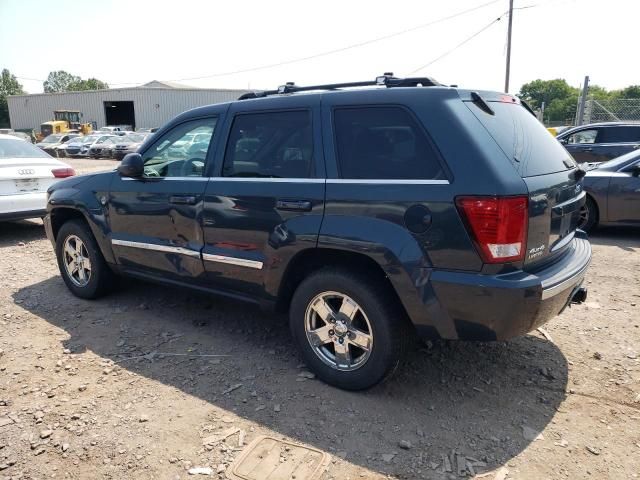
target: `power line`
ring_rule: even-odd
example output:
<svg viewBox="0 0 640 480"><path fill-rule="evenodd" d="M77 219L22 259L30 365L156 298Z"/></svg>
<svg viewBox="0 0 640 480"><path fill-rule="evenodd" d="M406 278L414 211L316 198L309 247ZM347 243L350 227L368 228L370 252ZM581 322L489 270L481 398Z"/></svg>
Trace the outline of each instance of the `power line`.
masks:
<svg viewBox="0 0 640 480"><path fill-rule="evenodd" d="M273 68L277 67L310 60L357 48L399 36L437 24L444 22L499 2L500 0L492 0L482 4L433 21L429 22L396 32L379 37L367 40L330 50L307 56L259 66L201 76L166 80L175 82L206 79L227 76ZM136 83L128 82L130 83L114 83L113 86L122 85L132 85Z"/></svg>
<svg viewBox="0 0 640 480"><path fill-rule="evenodd" d="M226 76L263 70L310 60L346 51L382 41L416 31L440 23L444 22L486 7L493 4L497 3L502 0L492 0L477 6L422 24L386 35L367 40L330 50L307 56L259 66L202 76L165 80L174 82L206 79ZM481 30L477 32L459 44L451 50L446 52L427 64L411 72L412 74L427 67L433 63L448 55L481 33L502 18L503 14ZM121 82L115 83L107 82L110 87L132 85L138 85L142 82ZM519 7L515 7L514 10L526 9L547 4L545 2ZM43 82L46 80L17 76L17 78L24 80Z"/></svg>
<svg viewBox="0 0 640 480"><path fill-rule="evenodd" d="M505 12L500 16L495 19L481 29L476 32L449 50L425 64L414 70L409 73L410 76L426 68L439 60L452 53L470 41L501 20L507 12Z"/></svg>

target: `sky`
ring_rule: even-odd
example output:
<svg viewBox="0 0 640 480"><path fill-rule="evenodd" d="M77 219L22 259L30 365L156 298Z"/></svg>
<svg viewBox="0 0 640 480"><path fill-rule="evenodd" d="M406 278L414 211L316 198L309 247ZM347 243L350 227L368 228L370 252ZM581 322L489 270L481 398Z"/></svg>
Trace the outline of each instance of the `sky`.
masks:
<svg viewBox="0 0 640 480"><path fill-rule="evenodd" d="M308 2L183 0L172 2L141 0L98 0L70 1L0 0L0 69L9 68L29 93L43 92L42 82L52 70L65 70L83 78L96 77L114 87L134 86L153 80L170 80L197 87L267 89L292 81L299 85L368 80L389 70L397 76L430 76L444 84L455 84L467 88L504 90L508 0L395 1L325 0L321 2ZM640 83L640 67L637 60L639 0L514 0L513 31L510 92L517 93L523 83L536 79L564 78L572 86L579 86L587 74L593 83L611 90Z"/></svg>

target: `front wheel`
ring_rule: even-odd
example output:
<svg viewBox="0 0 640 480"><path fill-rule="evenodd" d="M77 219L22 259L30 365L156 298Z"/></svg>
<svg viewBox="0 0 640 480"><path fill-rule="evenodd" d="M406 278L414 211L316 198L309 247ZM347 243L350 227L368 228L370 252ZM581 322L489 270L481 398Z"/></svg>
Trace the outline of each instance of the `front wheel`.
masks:
<svg viewBox="0 0 640 480"><path fill-rule="evenodd" d="M388 377L394 372L404 352L408 336L405 315L384 285L365 276L335 269L323 269L307 277L295 291L290 308L290 328L308 367L323 381L343 389L358 390L369 388Z"/></svg>
<svg viewBox="0 0 640 480"><path fill-rule="evenodd" d="M72 220L67 222L60 228L56 240L56 253L60 272L65 283L71 292L78 297L88 299L98 298L108 291L113 286L113 273L108 267L93 235L86 224L79 220Z"/></svg>

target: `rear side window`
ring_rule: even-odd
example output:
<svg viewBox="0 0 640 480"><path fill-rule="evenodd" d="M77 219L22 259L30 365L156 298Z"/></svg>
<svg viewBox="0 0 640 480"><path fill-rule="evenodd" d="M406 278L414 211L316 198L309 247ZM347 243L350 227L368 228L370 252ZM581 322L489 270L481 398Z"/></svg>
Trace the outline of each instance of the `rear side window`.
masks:
<svg viewBox="0 0 640 480"><path fill-rule="evenodd" d="M249 114L240 114L234 119L226 149L223 171L223 176L230 177L308 178L311 174L313 147L311 116L310 111L284 111L280 112Z"/></svg>
<svg viewBox="0 0 640 480"><path fill-rule="evenodd" d="M490 107L494 111L494 115L487 114L470 102L465 102L475 116L479 119L522 177L538 176L567 170L575 167L575 162L567 151L546 129L537 119L522 106L517 104L498 102L489 102Z"/></svg>
<svg viewBox="0 0 640 480"><path fill-rule="evenodd" d="M436 152L415 120L406 110L400 107L374 107L340 108L334 111L334 124L338 166L341 177L347 179L446 179Z"/></svg>
<svg viewBox="0 0 640 480"><path fill-rule="evenodd" d="M602 132L598 143L613 143L636 142L640 141L640 127L628 126L614 127L610 127L602 128Z"/></svg>

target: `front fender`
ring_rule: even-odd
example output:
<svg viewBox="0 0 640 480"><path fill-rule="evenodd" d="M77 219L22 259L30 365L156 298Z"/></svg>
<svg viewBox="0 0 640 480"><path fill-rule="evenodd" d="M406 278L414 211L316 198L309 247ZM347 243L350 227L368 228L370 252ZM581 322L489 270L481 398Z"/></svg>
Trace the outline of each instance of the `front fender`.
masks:
<svg viewBox="0 0 640 480"><path fill-rule="evenodd" d="M102 202L108 199L109 187L113 172L73 178L81 181L64 181L53 185L48 192L47 211L53 225L55 225L56 212L61 213L66 210L73 210L80 213L89 226L107 263L115 263L113 253L109 239L110 229L106 209Z"/></svg>

